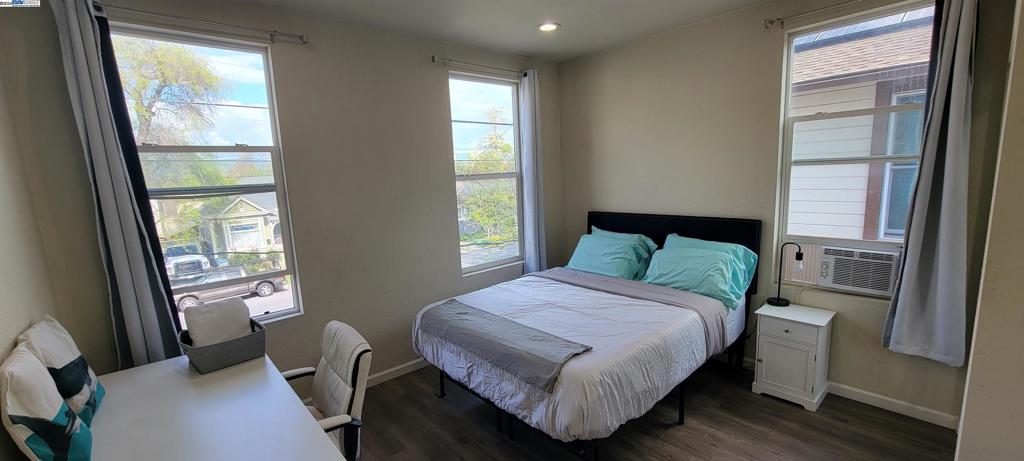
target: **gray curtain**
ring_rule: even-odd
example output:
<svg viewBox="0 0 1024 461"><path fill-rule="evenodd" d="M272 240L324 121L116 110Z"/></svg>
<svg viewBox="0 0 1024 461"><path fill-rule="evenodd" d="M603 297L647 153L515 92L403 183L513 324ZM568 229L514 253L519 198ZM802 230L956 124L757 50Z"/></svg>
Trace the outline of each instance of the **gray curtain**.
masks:
<svg viewBox="0 0 1024 461"><path fill-rule="evenodd" d="M947 0L938 2L936 12L936 31L933 42L933 67L921 163L907 226L906 243L899 280L891 302L883 333L883 345L896 352L924 357L953 366L964 365L966 348L967 198L971 112L972 68L976 21L977 0Z"/></svg>
<svg viewBox="0 0 1024 461"><path fill-rule="evenodd" d="M51 5L56 18L69 94L92 184L96 207L99 243L106 267L111 300L111 312L119 361L122 369L170 358L182 354L176 340L178 318L172 313L167 278L159 261L159 247L139 161L113 55L108 23L97 4L90 0L51 0Z"/></svg>
<svg viewBox="0 0 1024 461"><path fill-rule="evenodd" d="M523 189L524 269L525 274L547 269L544 218L542 175L542 167L540 117L540 103L537 70L528 70L522 74L519 90L521 132L523 137L521 151L522 159L521 164L523 179Z"/></svg>

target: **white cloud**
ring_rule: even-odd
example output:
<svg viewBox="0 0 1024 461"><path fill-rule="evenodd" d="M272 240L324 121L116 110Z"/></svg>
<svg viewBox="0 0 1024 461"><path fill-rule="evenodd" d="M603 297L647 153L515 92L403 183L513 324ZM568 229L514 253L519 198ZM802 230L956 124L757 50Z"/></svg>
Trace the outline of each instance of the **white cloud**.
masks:
<svg viewBox="0 0 1024 461"><path fill-rule="evenodd" d="M212 118L213 128L205 134L206 142L212 145L233 145L237 143L255 145L272 145L272 138L269 109L218 106L214 108L214 112ZM219 103L237 105L238 101L221 101Z"/></svg>
<svg viewBox="0 0 1024 461"><path fill-rule="evenodd" d="M227 80L242 83L254 83L261 84L265 83L265 75L263 64L262 56L254 53L232 53L221 55L209 55L205 56L214 72Z"/></svg>

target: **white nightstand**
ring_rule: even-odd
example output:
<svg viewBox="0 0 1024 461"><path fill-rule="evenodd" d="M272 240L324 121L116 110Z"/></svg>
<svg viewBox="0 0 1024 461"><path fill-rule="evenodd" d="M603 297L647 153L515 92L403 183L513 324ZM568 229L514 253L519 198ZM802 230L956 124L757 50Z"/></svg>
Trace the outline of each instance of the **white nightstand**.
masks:
<svg viewBox="0 0 1024 461"><path fill-rule="evenodd" d="M826 395L831 322L836 312L796 305L778 306L765 305L757 310L757 346L755 368L755 379L751 390L757 394L765 393L803 405L808 411L815 411Z"/></svg>

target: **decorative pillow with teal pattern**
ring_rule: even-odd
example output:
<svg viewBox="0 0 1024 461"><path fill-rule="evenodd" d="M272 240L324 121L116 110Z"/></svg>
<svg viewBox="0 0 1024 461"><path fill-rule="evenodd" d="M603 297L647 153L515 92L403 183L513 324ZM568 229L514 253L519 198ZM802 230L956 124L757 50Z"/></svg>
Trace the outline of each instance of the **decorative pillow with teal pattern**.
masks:
<svg viewBox="0 0 1024 461"><path fill-rule="evenodd" d="M71 336L58 321L48 315L19 336L18 341L34 354L47 369L60 395L85 424L90 424L103 398L105 391L95 374L82 355Z"/></svg>
<svg viewBox="0 0 1024 461"><path fill-rule="evenodd" d="M0 366L0 419L16 444L31 461L87 461L91 460L92 438L90 429L69 406L61 396L48 371L35 355L26 348L24 344L19 344Z"/></svg>

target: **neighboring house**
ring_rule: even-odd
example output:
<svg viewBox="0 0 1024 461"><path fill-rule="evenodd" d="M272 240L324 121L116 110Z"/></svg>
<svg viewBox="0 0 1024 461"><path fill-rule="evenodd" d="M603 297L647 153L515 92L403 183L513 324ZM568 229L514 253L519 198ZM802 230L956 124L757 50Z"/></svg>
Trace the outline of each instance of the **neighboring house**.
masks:
<svg viewBox="0 0 1024 461"><path fill-rule="evenodd" d="M283 250L280 220L275 193L267 192L234 197L227 201L205 202L199 212L199 220L180 218L176 203L158 203L154 200L153 209L162 236L178 236L192 234L188 237L173 239L161 237L161 244L164 249L185 246L194 247L215 266L222 266L228 263L228 258L239 253L251 253L262 255L272 252L279 254ZM186 233L193 228L195 233Z"/></svg>
<svg viewBox="0 0 1024 461"><path fill-rule="evenodd" d="M927 76L932 18L907 15L902 20L849 30L839 29L797 38L794 43L792 89L789 114L795 116L871 108L893 104L924 102ZM913 185L917 164L862 164L805 165L793 168L788 222L790 234L872 240L903 237L909 192ZM879 114L796 123L792 135L792 158L834 158L919 153L922 111Z"/></svg>
<svg viewBox="0 0 1024 461"><path fill-rule="evenodd" d="M281 229L275 193L269 192L239 196L222 208L205 208L201 210L203 234L213 247L213 252L218 253L218 258L224 253L281 251Z"/></svg>

